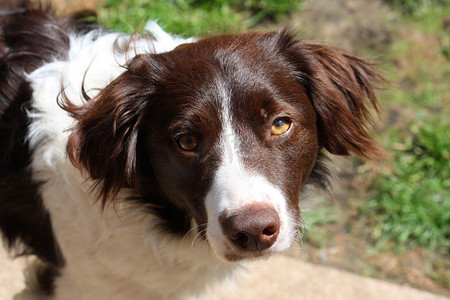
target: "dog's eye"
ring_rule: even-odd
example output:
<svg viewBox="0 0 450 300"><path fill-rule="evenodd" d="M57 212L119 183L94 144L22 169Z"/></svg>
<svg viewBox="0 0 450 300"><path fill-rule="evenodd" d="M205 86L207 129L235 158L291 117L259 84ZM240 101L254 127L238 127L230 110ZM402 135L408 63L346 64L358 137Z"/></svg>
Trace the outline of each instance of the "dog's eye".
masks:
<svg viewBox="0 0 450 300"><path fill-rule="evenodd" d="M180 147L184 150L188 151L192 151L196 150L198 146L198 142L196 137L192 135L188 134L184 134L178 139L178 143Z"/></svg>
<svg viewBox="0 0 450 300"><path fill-rule="evenodd" d="M291 121L288 120L284 118L281 118L277 119L273 122L271 130L272 135L279 135L284 133L288 131L291 125Z"/></svg>

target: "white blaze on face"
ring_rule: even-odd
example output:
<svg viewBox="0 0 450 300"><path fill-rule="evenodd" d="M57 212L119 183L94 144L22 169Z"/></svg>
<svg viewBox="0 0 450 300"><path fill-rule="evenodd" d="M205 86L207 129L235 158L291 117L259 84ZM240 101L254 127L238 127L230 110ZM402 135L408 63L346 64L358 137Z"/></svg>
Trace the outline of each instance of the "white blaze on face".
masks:
<svg viewBox="0 0 450 300"><path fill-rule="evenodd" d="M212 184L206 196L205 203L208 218L207 233L207 238L214 251L220 258L225 259L226 254L233 254L239 256L240 252L237 248L233 247L225 235L222 229L218 218L225 212L229 215L233 215L249 205L257 203L262 203L270 205L275 209L279 216L281 222L279 235L274 245L272 245L268 251L273 252L280 252L289 248L297 234L297 228L295 218L295 212L290 212L287 204L289 200L285 197L281 189L275 186L266 178L258 173L258 169L248 169L242 162L239 149L241 140L233 128L229 111L229 101L224 101L222 119L223 129L217 146L221 152L221 160L214 176Z"/></svg>

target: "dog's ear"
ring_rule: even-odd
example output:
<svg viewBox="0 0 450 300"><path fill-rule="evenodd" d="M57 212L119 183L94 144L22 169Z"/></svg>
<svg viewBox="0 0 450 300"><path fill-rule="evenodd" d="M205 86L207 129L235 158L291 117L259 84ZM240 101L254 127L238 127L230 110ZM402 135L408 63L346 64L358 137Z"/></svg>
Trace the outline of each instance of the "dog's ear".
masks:
<svg viewBox="0 0 450 300"><path fill-rule="evenodd" d="M134 58L123 73L102 90L92 100L83 92L87 102L81 106L75 106L67 98L62 105L74 118L76 122L69 137L67 148L68 155L72 163L81 170L86 170L101 188L101 197L104 204L109 195L116 195L122 187L137 187L139 183L139 176L137 168L137 147L139 130L147 109L149 100L154 90L154 84L151 77L152 72L148 63L149 59L145 54Z"/></svg>
<svg viewBox="0 0 450 300"><path fill-rule="evenodd" d="M385 81L376 68L374 63L346 53L340 49L328 46L302 41L298 42L292 39L289 33L281 32L279 38L283 54L294 67L298 80L304 87L314 106L318 116L318 131L320 145L326 148L330 153L338 155L347 155L351 153L367 157L379 156L383 153L368 132L368 128L372 121L372 114L378 112L378 102L375 93L377 85Z"/></svg>

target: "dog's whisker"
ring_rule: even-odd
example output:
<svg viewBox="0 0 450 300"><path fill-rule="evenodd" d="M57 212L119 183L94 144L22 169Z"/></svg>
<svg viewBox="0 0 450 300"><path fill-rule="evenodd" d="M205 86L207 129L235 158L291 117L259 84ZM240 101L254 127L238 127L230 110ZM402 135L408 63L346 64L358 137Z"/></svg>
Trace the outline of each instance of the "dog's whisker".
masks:
<svg viewBox="0 0 450 300"><path fill-rule="evenodd" d="M195 248L194 247L195 240L204 232L206 232L207 229L203 229L205 230L202 230L195 235L191 243L191 249Z"/></svg>
<svg viewBox="0 0 450 300"><path fill-rule="evenodd" d="M293 247L298 250L302 250L302 243L299 239L295 239Z"/></svg>
<svg viewBox="0 0 450 300"><path fill-rule="evenodd" d="M203 224L198 225L190 229L183 237L180 243L180 247L181 246L188 235L195 230L200 229L202 227L206 227L207 225L207 223L203 223ZM204 230L206 230L205 228Z"/></svg>

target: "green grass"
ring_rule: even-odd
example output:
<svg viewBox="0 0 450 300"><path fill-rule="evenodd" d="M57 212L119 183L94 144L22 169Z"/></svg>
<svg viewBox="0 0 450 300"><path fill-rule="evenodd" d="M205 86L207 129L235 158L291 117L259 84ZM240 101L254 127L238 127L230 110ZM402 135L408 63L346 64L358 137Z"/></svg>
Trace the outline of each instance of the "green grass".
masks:
<svg viewBox="0 0 450 300"><path fill-rule="evenodd" d="M391 5L398 11L405 15L411 16L412 15L420 14L423 10L427 10L431 7L444 6L447 0L385 0L383 1Z"/></svg>
<svg viewBox="0 0 450 300"><path fill-rule="evenodd" d="M405 114L405 123L387 129L384 138L387 149L392 152L391 169L377 180L372 188L374 196L360 207L362 217L372 220L372 237L376 243L385 245L390 242L399 249L419 246L432 251L447 253L450 248L450 154L450 92L448 88L450 77L450 63L444 49L447 45L447 36L442 26L444 17L449 11L449 6L439 6L422 7L420 13L416 10L414 16L403 17L402 23L407 24L414 34L409 36L407 31L404 39L394 42L386 56L389 62L397 64L389 71L397 76L393 78L400 87L390 89L382 95L385 105L401 105L397 110ZM422 42L433 41L433 45Z"/></svg>
<svg viewBox="0 0 450 300"><path fill-rule="evenodd" d="M401 140L389 145L393 150L393 169L389 174L378 179L374 187L375 191L375 196L361 207L362 214L375 220L372 231L372 238L378 242L384 243L390 241L394 242L398 246L405 246L409 247L420 246L445 253L450 247L450 145L450 124L446 116L418 120L408 125L409 134Z"/></svg>
<svg viewBox="0 0 450 300"><path fill-rule="evenodd" d="M328 225L344 220L345 218L341 213L337 207L333 206L326 206L314 208L314 209L303 211L302 214L303 223L301 236L303 240L317 247L321 248L325 248L330 246L330 240L332 243L332 239L330 236L331 233L327 231L323 226Z"/></svg>
<svg viewBox="0 0 450 300"><path fill-rule="evenodd" d="M125 32L133 32L141 22L150 19L157 20L168 31L177 34L182 34L186 36L199 35L210 33L229 32L238 32L255 25L264 20L271 20L275 21L284 16L289 12L295 11L302 0L283 0L279 1L263 0L154 0L131 0L127 1L117 0L106 0L104 8L100 9L98 15L99 23L114 30Z"/></svg>

